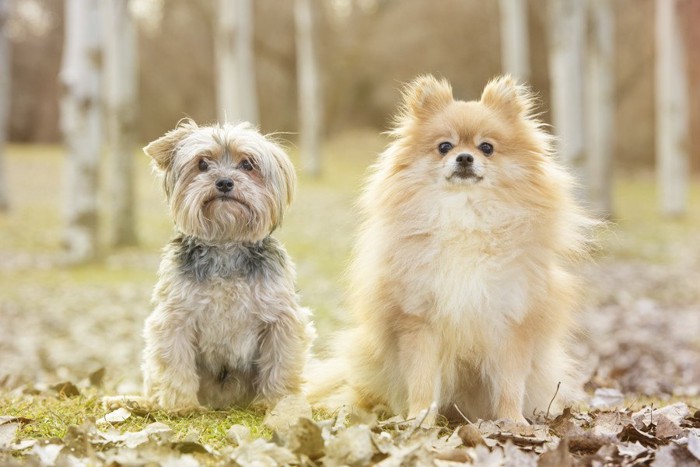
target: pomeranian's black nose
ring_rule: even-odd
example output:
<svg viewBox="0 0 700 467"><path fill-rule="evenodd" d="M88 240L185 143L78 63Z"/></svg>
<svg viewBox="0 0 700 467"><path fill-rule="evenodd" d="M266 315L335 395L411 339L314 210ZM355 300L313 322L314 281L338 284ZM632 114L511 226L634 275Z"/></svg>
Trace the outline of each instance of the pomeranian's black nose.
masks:
<svg viewBox="0 0 700 467"><path fill-rule="evenodd" d="M233 189L234 183L232 179L228 178L221 178L217 180L215 185L217 189L218 190L224 193L231 191Z"/></svg>
<svg viewBox="0 0 700 467"><path fill-rule="evenodd" d="M467 167L471 165L474 161L474 157L470 154L466 153L461 153L463 154L459 154L456 158L456 161L460 167Z"/></svg>

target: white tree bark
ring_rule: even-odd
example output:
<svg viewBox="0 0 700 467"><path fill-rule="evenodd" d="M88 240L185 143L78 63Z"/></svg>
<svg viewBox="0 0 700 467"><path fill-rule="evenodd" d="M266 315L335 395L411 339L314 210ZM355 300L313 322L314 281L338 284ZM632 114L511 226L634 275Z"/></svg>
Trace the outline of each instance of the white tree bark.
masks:
<svg viewBox="0 0 700 467"><path fill-rule="evenodd" d="M259 123L257 98L255 83L255 73L253 47L253 17L251 0L218 0L218 25L215 43L217 62L217 100L219 121L248 121L254 124Z"/></svg>
<svg viewBox="0 0 700 467"><path fill-rule="evenodd" d="M110 161L110 201L112 205L111 240L115 247L131 246L137 243L134 195L133 159L136 142L137 87L136 24L129 8L130 0L108 0L103 3L103 22L105 34L104 48L105 56L105 99Z"/></svg>
<svg viewBox="0 0 700 467"><path fill-rule="evenodd" d="M612 178L614 146L614 117L615 107L614 84L614 19L611 0L588 0L591 25L587 48L585 96L586 94L586 154L588 173L588 184L591 208L600 216L609 217L612 213Z"/></svg>
<svg viewBox="0 0 700 467"><path fill-rule="evenodd" d="M300 148L303 172L311 176L319 176L321 171L320 148L321 126L321 107L318 65L314 48L313 31L313 21L311 0L295 0L296 45L297 65L299 126L300 130Z"/></svg>
<svg viewBox="0 0 700 467"><path fill-rule="evenodd" d="M0 212L9 209L9 200L7 186L7 178L5 172L5 149L8 129L10 106L10 84L11 70L10 47L8 33L9 7L9 0L0 0Z"/></svg>
<svg viewBox="0 0 700 467"><path fill-rule="evenodd" d="M69 262L76 263L91 261L97 257L98 247L98 174L101 144L101 129L100 86L101 81L100 0L67 0L65 6L65 33L64 54L60 77L62 86L61 109L61 126L67 149L67 194L66 217L67 225L65 236Z"/></svg>
<svg viewBox="0 0 700 467"><path fill-rule="evenodd" d="M674 0L656 0L656 61L655 65L656 121L656 146L657 180L660 192L660 206L662 214L670 216L683 216L687 209L689 166L689 125L688 90L685 48L678 16L678 2Z"/></svg>
<svg viewBox="0 0 700 467"><path fill-rule="evenodd" d="M500 0L500 12L501 62L502 70L506 73L510 74L524 82L528 81L530 76L529 53L528 18L527 9L527 0Z"/></svg>
<svg viewBox="0 0 700 467"><path fill-rule="evenodd" d="M584 130L583 107L583 57L584 23L584 2L580 0L549 0L549 25L550 35L549 54L552 120L555 132L558 138L558 147L559 157L573 172L582 188L577 194L581 198L585 198L585 188L588 180L585 171L585 159L583 143Z"/></svg>

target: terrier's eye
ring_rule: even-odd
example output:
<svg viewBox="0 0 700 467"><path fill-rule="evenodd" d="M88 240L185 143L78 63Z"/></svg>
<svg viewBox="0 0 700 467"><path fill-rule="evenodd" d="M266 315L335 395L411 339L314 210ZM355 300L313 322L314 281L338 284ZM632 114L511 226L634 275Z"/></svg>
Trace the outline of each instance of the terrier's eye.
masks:
<svg viewBox="0 0 700 467"><path fill-rule="evenodd" d="M243 170L248 171L252 171L254 168L254 164L247 159L244 159L244 160L240 162L239 167Z"/></svg>
<svg viewBox="0 0 700 467"><path fill-rule="evenodd" d="M479 145L479 150L487 156L490 156L493 152L494 149L492 144L485 142L484 142Z"/></svg>
<svg viewBox="0 0 700 467"><path fill-rule="evenodd" d="M206 160L202 159L201 159L198 164L198 166L199 170L203 172L208 170L209 166L209 165Z"/></svg>
<svg viewBox="0 0 700 467"><path fill-rule="evenodd" d="M451 143L447 142L443 142L439 144L438 149L440 153L440 154L444 155L448 153L454 146Z"/></svg>

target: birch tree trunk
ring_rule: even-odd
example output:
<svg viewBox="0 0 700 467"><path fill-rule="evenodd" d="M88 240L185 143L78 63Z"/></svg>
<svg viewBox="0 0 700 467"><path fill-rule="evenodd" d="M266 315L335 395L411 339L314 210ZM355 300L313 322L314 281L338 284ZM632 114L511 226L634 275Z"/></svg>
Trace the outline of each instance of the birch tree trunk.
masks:
<svg viewBox="0 0 700 467"><path fill-rule="evenodd" d="M7 137L10 107L10 84L11 70L10 47L8 33L9 7L9 0L0 0L0 211L5 211L9 209L9 201L7 185L7 177L5 173L5 148Z"/></svg>
<svg viewBox="0 0 700 467"><path fill-rule="evenodd" d="M656 145L657 181L660 192L660 206L662 214L669 216L681 216L686 213L687 203L689 168L689 120L687 71L685 50L678 15L678 2L674 0L656 0L656 60L655 64L656 122Z"/></svg>
<svg viewBox="0 0 700 467"><path fill-rule="evenodd" d="M590 34L588 38L586 69L586 126L588 181L591 208L599 215L609 217L612 213L612 158L614 151L614 117L615 107L614 84L614 21L611 0L589 0L588 4L591 23Z"/></svg>
<svg viewBox="0 0 700 467"><path fill-rule="evenodd" d="M81 263L96 259L98 251L98 173L101 144L101 112L100 105L101 53L99 0L67 0L65 6L65 33L64 54L60 77L62 87L61 108L61 126L67 150L67 195L65 240L68 252L68 262Z"/></svg>
<svg viewBox="0 0 700 467"><path fill-rule="evenodd" d="M527 12L527 0L500 0L500 11L501 63L501 67L504 72L512 75L523 82L528 81L530 76L529 55L528 17Z"/></svg>
<svg viewBox="0 0 700 467"><path fill-rule="evenodd" d="M314 177L319 176L321 172L320 147L321 123L321 109L318 67L314 48L313 31L313 21L311 0L295 0L295 9L296 39L297 68L299 125L300 131L300 148L303 172Z"/></svg>
<svg viewBox="0 0 700 467"><path fill-rule="evenodd" d="M549 21L550 39L549 50L552 120L555 132L558 138L558 149L560 160L572 170L582 188L577 194L581 198L585 198L584 188L588 182L585 171L585 159L583 143L584 130L583 109L583 49L584 27L584 3L580 0L549 0Z"/></svg>
<svg viewBox="0 0 700 467"><path fill-rule="evenodd" d="M218 0L218 25L215 43L217 62L217 100L219 121L248 121L256 125L259 121L257 98L255 84L255 74L253 48L253 21L251 0Z"/></svg>
<svg viewBox="0 0 700 467"><path fill-rule="evenodd" d="M110 160L110 200L112 204L111 240L116 247L132 246L137 243L134 197L133 159L136 142L136 127L137 109L136 98L137 84L136 31L134 19L129 9L130 0L106 0L103 5L103 24L106 37L104 42L105 60L105 98Z"/></svg>

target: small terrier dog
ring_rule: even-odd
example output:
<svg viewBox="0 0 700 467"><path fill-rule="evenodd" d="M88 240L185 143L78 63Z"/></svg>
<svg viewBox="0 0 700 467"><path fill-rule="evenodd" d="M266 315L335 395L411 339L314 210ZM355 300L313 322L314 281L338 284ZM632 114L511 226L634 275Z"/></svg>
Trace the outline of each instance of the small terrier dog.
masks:
<svg viewBox="0 0 700 467"><path fill-rule="evenodd" d="M293 166L283 150L246 123L200 126L190 120L184 120L177 127L146 146L143 151L151 157L153 166L163 177L163 187L176 229L176 236L165 248L153 297L155 309L145 322L143 364L144 386L147 399L163 409L179 412L197 410L203 405L218 409L260 402L271 404L282 396L300 390L302 374L314 333L309 310L300 306L295 288L295 268L282 245L270 235L280 224L293 195L296 179Z"/></svg>
<svg viewBox="0 0 700 467"><path fill-rule="evenodd" d="M579 389L574 365L567 353L567 340L574 325L573 315L578 303L579 281L570 270L571 260L585 254L594 222L576 203L571 193L575 183L553 157L552 140L534 114L534 98L528 89L505 76L488 83L479 101L455 101L449 83L424 75L408 85L392 133L394 140L379 157L360 201L363 221L350 272L350 304L355 324L339 341L336 357L332 359L326 383L310 389L312 401L338 400L339 381L345 380L351 403L368 408L381 404L400 414L416 417L431 406L448 418L510 419L521 422L535 411L545 412L558 390L554 411L575 400Z"/></svg>

